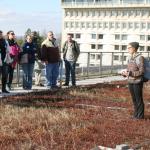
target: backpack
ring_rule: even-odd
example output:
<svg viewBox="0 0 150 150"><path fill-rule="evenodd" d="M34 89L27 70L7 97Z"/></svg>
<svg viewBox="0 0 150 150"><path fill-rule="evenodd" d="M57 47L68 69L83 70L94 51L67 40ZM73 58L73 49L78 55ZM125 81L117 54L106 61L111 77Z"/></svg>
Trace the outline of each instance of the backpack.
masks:
<svg viewBox="0 0 150 150"><path fill-rule="evenodd" d="M144 66L145 70L144 73L144 77L143 81L146 82L149 80L150 80L150 62L148 58L144 58Z"/></svg>
<svg viewBox="0 0 150 150"><path fill-rule="evenodd" d="M143 82L148 82L146 81L150 80L150 62L148 58L144 58L144 69ZM136 63L139 64L140 63L139 60L142 55L139 54L135 59L136 59Z"/></svg>

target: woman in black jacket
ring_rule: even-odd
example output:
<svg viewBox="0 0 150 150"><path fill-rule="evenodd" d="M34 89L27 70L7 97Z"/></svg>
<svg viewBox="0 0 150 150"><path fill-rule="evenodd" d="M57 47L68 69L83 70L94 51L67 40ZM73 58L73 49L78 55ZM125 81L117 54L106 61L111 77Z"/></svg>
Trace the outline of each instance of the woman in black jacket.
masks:
<svg viewBox="0 0 150 150"><path fill-rule="evenodd" d="M35 60L35 54L36 48L32 41L32 37L29 35L28 35L22 49L24 50L21 53L21 57L25 57L24 58L26 57L26 62L25 60L22 64L23 74L23 89L28 90L32 89L32 79L34 66Z"/></svg>
<svg viewBox="0 0 150 150"><path fill-rule="evenodd" d="M0 57L1 55L0 59L1 57L0 62L0 73L2 76L2 92L5 93L9 93L6 89L7 78L8 74L8 66L4 60L5 60L6 54L8 52L9 52L7 48L7 44L4 38L3 37L3 33L4 32L0 31Z"/></svg>

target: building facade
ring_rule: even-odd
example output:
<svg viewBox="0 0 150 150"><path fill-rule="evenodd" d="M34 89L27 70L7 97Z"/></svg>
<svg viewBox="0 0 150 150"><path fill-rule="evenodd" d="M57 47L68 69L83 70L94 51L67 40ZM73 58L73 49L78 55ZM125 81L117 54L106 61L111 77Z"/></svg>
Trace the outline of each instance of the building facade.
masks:
<svg viewBox="0 0 150 150"><path fill-rule="evenodd" d="M81 51L84 52L90 52L90 65L98 65L100 61L102 54L99 52L114 52L113 58L108 54L103 54L103 65L109 65L111 61L108 61L112 58L115 64L119 63L121 61L127 61L127 55L122 56L119 52L127 52L127 44L130 42L136 41L140 43L140 51L145 52L150 51L150 0L62 0L63 15L62 34L62 42L64 42L66 38L67 33L72 34L73 38L79 43ZM79 65L83 66L87 64L87 59L88 55L83 53L80 57L78 61Z"/></svg>

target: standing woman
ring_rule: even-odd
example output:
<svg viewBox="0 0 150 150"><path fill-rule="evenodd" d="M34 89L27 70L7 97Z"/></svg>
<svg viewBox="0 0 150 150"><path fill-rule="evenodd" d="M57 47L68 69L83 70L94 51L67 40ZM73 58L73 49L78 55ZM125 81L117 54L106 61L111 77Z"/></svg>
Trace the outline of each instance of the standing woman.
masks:
<svg viewBox="0 0 150 150"><path fill-rule="evenodd" d="M8 66L6 62L5 63L5 59L8 52L9 54L9 50L7 48L7 44L4 38L3 33L4 32L0 31L0 72L2 87L2 92L5 93L9 93L6 89L7 78L8 70Z"/></svg>
<svg viewBox="0 0 150 150"><path fill-rule="evenodd" d="M8 36L7 40L9 44L10 48L10 56L13 60L13 61L10 65L9 63L8 70L8 74L7 85L9 90L11 90L11 87L13 78L14 70L18 62L18 57L20 52L20 48L15 40L15 35L13 31L8 31L7 34L7 38Z"/></svg>
<svg viewBox="0 0 150 150"><path fill-rule="evenodd" d="M131 95L134 107L134 110L133 119L143 119L144 117L144 110L143 93L143 83L144 65L144 57L140 55L137 51L139 47L139 43L137 42L132 42L128 44L128 51L130 55L129 59L128 60L127 70L122 72L122 74L124 77L128 77L129 90Z"/></svg>
<svg viewBox="0 0 150 150"><path fill-rule="evenodd" d="M32 43L32 38L29 34L26 38L26 42L24 44L22 49L24 50L21 53L21 57L22 57L26 56L27 58L27 62L22 63L23 75L23 89L28 90L32 89L32 79L34 66L35 60L35 56L36 48L33 42Z"/></svg>

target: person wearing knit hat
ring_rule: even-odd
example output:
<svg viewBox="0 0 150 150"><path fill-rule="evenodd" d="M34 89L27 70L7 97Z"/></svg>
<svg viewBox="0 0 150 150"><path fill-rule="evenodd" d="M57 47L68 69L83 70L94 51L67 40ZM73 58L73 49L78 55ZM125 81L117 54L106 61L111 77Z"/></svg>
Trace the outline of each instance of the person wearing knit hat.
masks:
<svg viewBox="0 0 150 150"><path fill-rule="evenodd" d="M135 51L137 51L139 47L139 43L137 42L132 42L128 44L133 47L134 49L135 47Z"/></svg>
<svg viewBox="0 0 150 150"><path fill-rule="evenodd" d="M128 62L126 71L122 72L122 74L123 76L128 78L128 85L134 107L134 113L132 118L135 119L143 119L144 117L144 110L143 93L143 84L144 66L144 57L140 55L142 54L137 53L139 47L139 43L137 42L132 42L128 44L128 51L130 55L128 59Z"/></svg>

